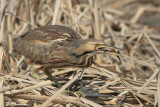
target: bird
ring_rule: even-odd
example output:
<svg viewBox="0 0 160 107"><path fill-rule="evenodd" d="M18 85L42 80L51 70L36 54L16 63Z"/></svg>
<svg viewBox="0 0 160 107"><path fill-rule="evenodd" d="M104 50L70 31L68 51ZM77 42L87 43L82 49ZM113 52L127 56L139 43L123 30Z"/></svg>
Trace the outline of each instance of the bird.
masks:
<svg viewBox="0 0 160 107"><path fill-rule="evenodd" d="M13 43L13 52L17 54L25 56L26 59L32 64L30 70L30 71L35 72L42 70L43 71L47 73L50 69L63 68L73 67L80 68L86 68L91 66L94 62L94 56L98 54L113 54L119 57L120 55L119 51L120 49L109 45L104 42L103 41L92 38L86 39L82 39L81 35L74 30L68 27L61 25L49 25L41 27L35 28L21 35L14 38Z"/></svg>

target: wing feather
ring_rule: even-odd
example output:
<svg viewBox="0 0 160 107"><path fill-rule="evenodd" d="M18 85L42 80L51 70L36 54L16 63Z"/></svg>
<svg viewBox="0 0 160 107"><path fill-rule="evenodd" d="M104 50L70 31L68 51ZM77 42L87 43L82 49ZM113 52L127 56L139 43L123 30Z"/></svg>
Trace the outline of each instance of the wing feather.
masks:
<svg viewBox="0 0 160 107"><path fill-rule="evenodd" d="M47 62L47 61L50 57L49 55L55 51L58 51L59 48L63 47L63 48L70 42L74 40L81 39L82 39L80 35L75 31L70 28L64 26L58 25L51 25L47 26L34 29L22 35L15 38L13 43L13 47L14 51L15 51L28 58L35 62L39 62L44 63L42 62Z"/></svg>

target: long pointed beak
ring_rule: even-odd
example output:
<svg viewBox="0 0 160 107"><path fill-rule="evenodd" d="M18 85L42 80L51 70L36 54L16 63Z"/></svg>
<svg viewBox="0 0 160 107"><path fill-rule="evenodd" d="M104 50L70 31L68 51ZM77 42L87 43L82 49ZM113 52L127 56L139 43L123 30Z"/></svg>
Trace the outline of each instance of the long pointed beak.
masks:
<svg viewBox="0 0 160 107"><path fill-rule="evenodd" d="M122 49L116 47L110 46L106 44L101 46L100 45L101 49L105 52L104 53L115 55L117 56L120 62L121 62L120 55L121 57L120 53L120 49L121 51Z"/></svg>

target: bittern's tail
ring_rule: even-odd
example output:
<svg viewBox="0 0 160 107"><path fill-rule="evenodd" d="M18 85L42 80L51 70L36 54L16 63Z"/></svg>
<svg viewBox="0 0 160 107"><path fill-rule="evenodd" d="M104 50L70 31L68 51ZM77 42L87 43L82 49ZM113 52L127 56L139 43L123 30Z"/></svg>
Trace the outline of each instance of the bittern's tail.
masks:
<svg viewBox="0 0 160 107"><path fill-rule="evenodd" d="M10 53L8 48L6 44L4 42L0 42L0 48L2 46L5 50L13 59L15 62L15 56L11 53L13 52Z"/></svg>

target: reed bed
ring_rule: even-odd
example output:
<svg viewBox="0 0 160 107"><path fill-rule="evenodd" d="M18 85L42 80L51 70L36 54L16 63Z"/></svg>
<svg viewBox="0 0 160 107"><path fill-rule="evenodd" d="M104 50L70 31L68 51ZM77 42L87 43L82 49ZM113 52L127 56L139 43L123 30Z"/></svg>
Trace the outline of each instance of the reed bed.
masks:
<svg viewBox="0 0 160 107"><path fill-rule="evenodd" d="M55 106L59 107L68 106L95 106L99 107L103 106L110 107L114 106L119 107L139 107L143 106L152 107L160 106L160 34L160 29L158 20L160 11L160 2L155 0L145 1L147 0L71 0L1 0L1 7L0 11L1 17L0 24L1 22L0 31L0 107L9 106L32 106L36 107L43 106ZM23 67L24 57L18 58L13 56L12 49L12 38L13 38L26 32L31 29L42 26L51 25L49 24L55 25L56 24L70 27L80 33L83 39L94 38L102 40L111 45L121 48L121 56L122 64L116 57L109 55L98 55L96 58L96 64L84 70L83 76L81 74L81 70L75 74L76 69L72 68L63 69L52 69L55 71L51 74L56 77L63 86L59 89L55 86L54 82L45 79L47 78L42 71L40 77L44 78L44 81L38 80L32 77L30 72L28 72L29 66L24 70Z"/></svg>

